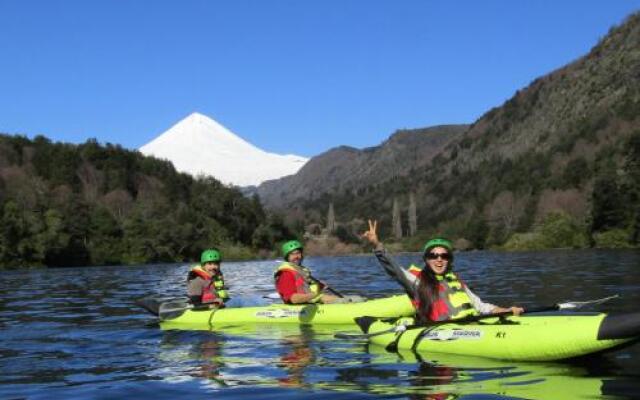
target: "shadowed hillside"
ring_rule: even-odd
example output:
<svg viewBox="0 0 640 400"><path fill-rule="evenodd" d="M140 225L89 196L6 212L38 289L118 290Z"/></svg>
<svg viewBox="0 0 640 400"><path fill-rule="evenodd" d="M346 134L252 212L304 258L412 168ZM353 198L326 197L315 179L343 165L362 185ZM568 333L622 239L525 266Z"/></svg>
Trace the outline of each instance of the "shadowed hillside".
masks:
<svg viewBox="0 0 640 400"><path fill-rule="evenodd" d="M617 243L637 244L640 227L639 185L640 139L640 15L634 14L622 25L613 29L587 55L560 69L537 79L502 105L487 112L463 133L452 138L435 154L428 154L424 164L406 163L404 169L412 171L409 175L400 174L382 175L373 183L369 181L355 193L346 185L334 181L331 188L343 188L329 193L323 184L306 181L307 188L318 188L314 196L304 196L293 187L280 198L295 199L290 214L307 222L321 222L330 203L334 205L337 220L347 224L354 219L372 217L382 220L383 235L390 233L394 199L400 206L406 235L406 212L410 193L415 193L419 237L440 232L473 247L504 245L509 248L576 247ZM302 172L290 179L301 179Z"/></svg>
<svg viewBox="0 0 640 400"><path fill-rule="evenodd" d="M268 181L259 186L257 191L264 205L271 208L285 208L296 199L314 199L326 193L337 193L347 191L357 193L366 186L412 173L428 164L434 155L438 154L444 146L467 129L468 125L451 125L430 128L398 131L381 145L361 150L345 146L335 148L313 158L296 174L276 180Z"/></svg>

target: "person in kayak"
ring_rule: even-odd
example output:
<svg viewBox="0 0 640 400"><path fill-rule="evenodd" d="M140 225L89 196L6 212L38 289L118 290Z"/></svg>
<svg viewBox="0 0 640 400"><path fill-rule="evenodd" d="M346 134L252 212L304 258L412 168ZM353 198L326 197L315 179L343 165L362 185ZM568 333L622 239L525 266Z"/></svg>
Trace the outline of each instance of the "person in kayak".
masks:
<svg viewBox="0 0 640 400"><path fill-rule="evenodd" d="M297 240L290 240L283 244L281 250L285 262L280 265L274 272L274 277L277 291L284 303L289 304L318 303L338 303L357 302L364 301L364 298L357 296L345 296L341 297L323 293L324 290L329 288L324 283L312 277L310 270L302 265L303 257L303 245Z"/></svg>
<svg viewBox="0 0 640 400"><path fill-rule="evenodd" d="M517 316L524 311L521 307L513 306L506 308L483 302L479 297L472 292L453 270L453 246L449 240L441 238L435 238L428 241L423 248L423 260L425 264L422 269L412 264L407 271L400 267L386 251L376 232L377 221L369 221L369 230L361 235L374 246L374 254L387 273L396 279L412 299L413 303L416 308L418 320L424 322L458 319L473 315L503 313L510 312Z"/></svg>
<svg viewBox="0 0 640 400"><path fill-rule="evenodd" d="M187 278L187 290L189 299L195 306L208 305L211 307L223 308L229 297L225 287L223 274L220 268L222 260L221 252L217 249L213 248L202 252L199 264L193 267L189 272Z"/></svg>

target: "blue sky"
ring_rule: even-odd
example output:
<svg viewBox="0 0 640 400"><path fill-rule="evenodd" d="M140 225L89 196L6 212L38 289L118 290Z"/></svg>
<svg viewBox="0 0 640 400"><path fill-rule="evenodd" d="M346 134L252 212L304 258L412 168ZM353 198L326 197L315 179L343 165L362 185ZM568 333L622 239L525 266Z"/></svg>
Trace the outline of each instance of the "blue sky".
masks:
<svg viewBox="0 0 640 400"><path fill-rule="evenodd" d="M172 1L0 0L0 132L33 136L40 133L56 141L79 143L92 138L134 149L146 143L195 110L212 117L248 141L268 151L313 156L341 144L360 148L379 144L396 130L452 123L470 123L494 106L498 106L531 81L586 54L614 25L619 25L629 14L640 9L640 0L437 1L281 0L190 0Z"/></svg>

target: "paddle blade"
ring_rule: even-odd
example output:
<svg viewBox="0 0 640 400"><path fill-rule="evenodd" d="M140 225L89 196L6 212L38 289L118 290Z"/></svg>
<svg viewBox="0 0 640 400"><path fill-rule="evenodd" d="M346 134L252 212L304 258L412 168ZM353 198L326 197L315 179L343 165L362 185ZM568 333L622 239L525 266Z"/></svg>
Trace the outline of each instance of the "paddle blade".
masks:
<svg viewBox="0 0 640 400"><path fill-rule="evenodd" d="M159 309L158 315L162 321L174 319L180 317L186 311L193 308L193 305L186 300L178 300L176 301L164 302L160 304Z"/></svg>
<svg viewBox="0 0 640 400"><path fill-rule="evenodd" d="M154 315L157 316L159 315L159 310L161 303L161 302L154 298L150 297L147 297L135 300L135 304L149 312Z"/></svg>

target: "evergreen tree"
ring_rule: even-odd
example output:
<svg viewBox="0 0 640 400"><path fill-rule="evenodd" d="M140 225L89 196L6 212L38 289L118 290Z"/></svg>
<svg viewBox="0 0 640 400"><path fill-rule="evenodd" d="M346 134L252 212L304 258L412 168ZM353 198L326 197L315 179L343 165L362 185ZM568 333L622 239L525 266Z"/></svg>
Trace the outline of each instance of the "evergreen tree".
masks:
<svg viewBox="0 0 640 400"><path fill-rule="evenodd" d="M409 230L409 235L414 236L417 232L417 216L416 207L415 196L412 191L409 196L408 220Z"/></svg>
<svg viewBox="0 0 640 400"><path fill-rule="evenodd" d="M334 210L333 203L329 203L329 208L327 214L327 225L326 227L329 234L335 233L336 225Z"/></svg>
<svg viewBox="0 0 640 400"><path fill-rule="evenodd" d="M397 239L401 239L402 235L401 215L400 208L397 198L394 198L393 202L392 221L392 235Z"/></svg>

